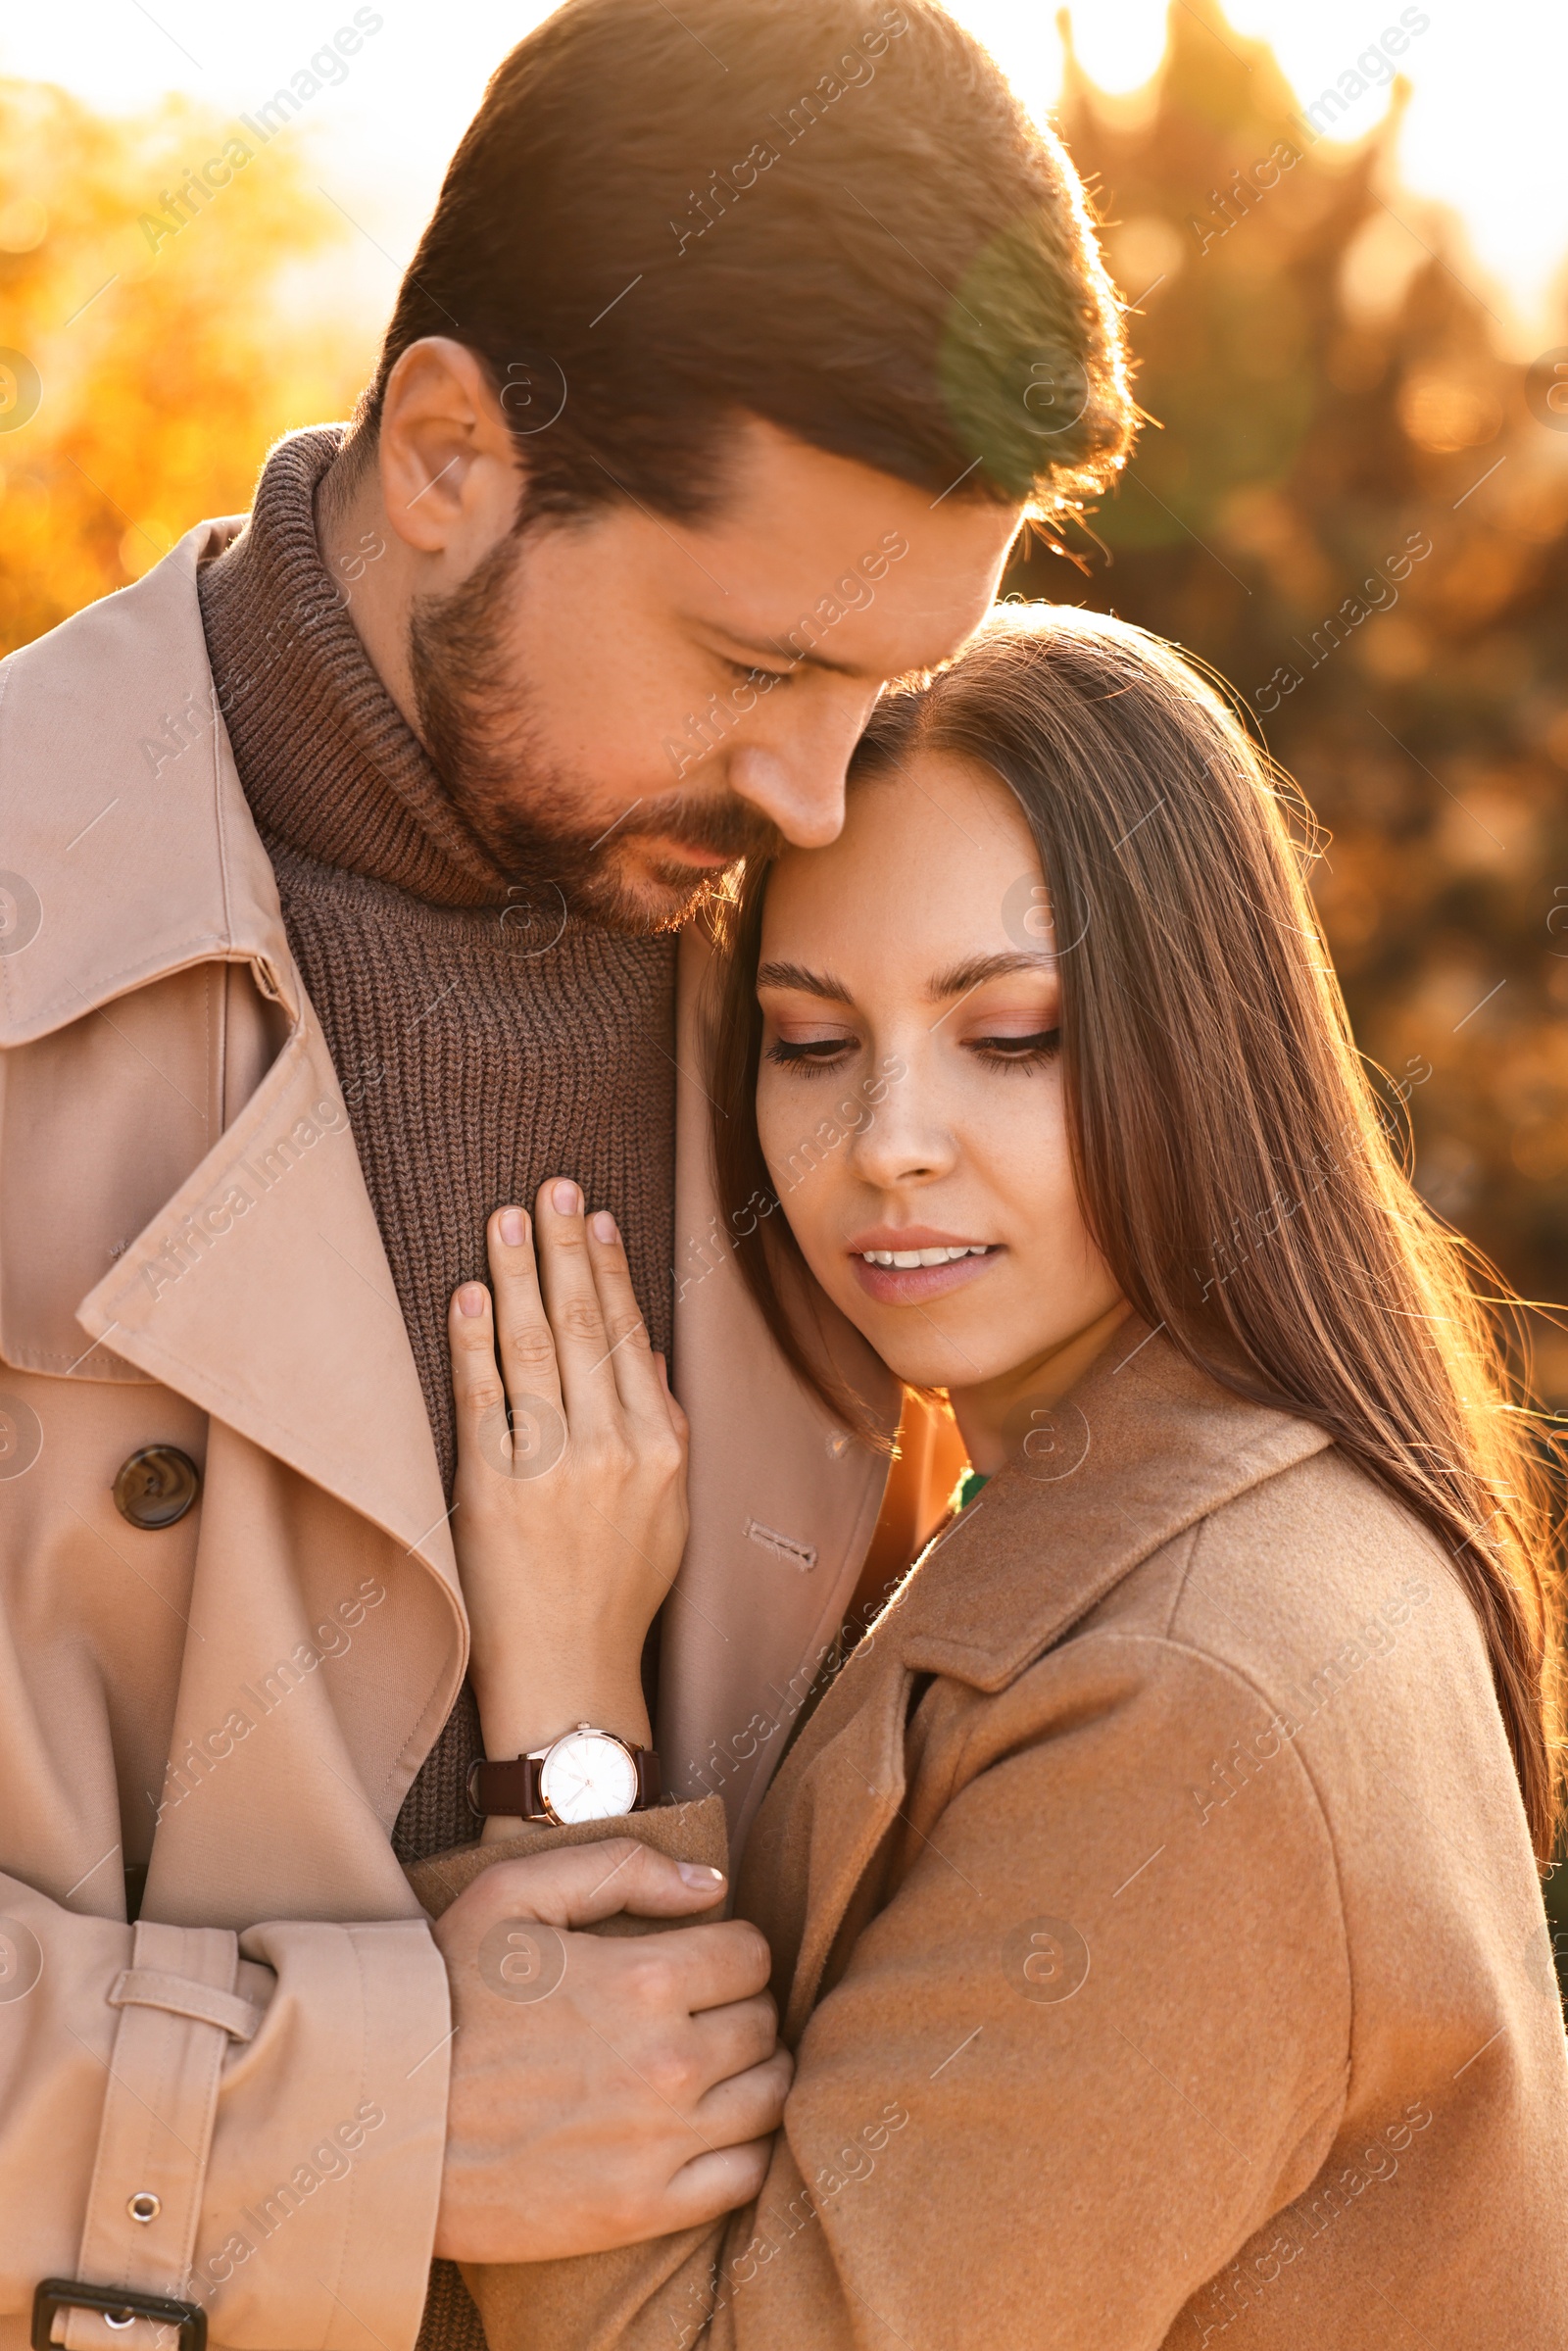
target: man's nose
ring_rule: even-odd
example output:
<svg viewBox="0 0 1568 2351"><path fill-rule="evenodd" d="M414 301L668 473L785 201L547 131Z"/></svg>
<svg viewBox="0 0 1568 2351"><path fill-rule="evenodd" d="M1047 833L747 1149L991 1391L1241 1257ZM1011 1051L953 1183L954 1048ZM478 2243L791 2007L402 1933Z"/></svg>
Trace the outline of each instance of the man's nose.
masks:
<svg viewBox="0 0 1568 2351"><path fill-rule="evenodd" d="M841 749L828 756L807 756L802 748L792 759L767 747L754 744L736 747L727 764L730 788L765 815L791 845L803 848L823 847L835 840L842 829L845 811L845 781L850 748Z"/></svg>

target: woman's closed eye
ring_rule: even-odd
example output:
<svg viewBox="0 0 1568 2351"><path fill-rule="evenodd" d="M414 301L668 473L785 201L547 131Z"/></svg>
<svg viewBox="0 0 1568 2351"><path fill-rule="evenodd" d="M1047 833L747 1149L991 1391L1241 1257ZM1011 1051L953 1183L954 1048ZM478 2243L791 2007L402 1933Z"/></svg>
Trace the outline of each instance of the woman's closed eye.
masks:
<svg viewBox="0 0 1568 2351"><path fill-rule="evenodd" d="M844 1057L855 1050L858 1041L851 1034L839 1033L826 1036L798 1040L778 1038L766 1049L766 1058L777 1066L805 1076L835 1068Z"/></svg>
<svg viewBox="0 0 1568 2351"><path fill-rule="evenodd" d="M1004 1033L972 1037L964 1040L964 1050L996 1067L1030 1068L1042 1065L1055 1057L1060 1048L1060 1027L1051 1027L1020 1033Z"/></svg>

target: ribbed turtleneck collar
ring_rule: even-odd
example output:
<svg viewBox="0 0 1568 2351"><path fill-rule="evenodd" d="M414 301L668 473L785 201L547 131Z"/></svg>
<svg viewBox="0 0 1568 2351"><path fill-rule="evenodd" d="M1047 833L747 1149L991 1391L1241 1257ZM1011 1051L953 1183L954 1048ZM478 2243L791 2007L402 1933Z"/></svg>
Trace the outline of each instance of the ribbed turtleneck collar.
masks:
<svg viewBox="0 0 1568 2351"><path fill-rule="evenodd" d="M279 443L267 461L249 521L224 554L203 566L198 587L209 656L242 784L263 836L327 865L382 881L432 905L475 906L505 903L508 880L456 811L435 770L372 665L346 607L353 587L335 585L321 557L315 520L315 489L342 444L341 425L300 430Z"/></svg>

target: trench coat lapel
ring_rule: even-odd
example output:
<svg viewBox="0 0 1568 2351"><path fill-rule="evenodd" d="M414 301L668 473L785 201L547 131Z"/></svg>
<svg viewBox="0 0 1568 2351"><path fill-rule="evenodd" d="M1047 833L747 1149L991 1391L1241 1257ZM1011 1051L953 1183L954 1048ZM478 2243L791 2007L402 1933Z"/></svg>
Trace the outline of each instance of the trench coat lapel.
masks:
<svg viewBox="0 0 1568 2351"><path fill-rule="evenodd" d="M76 1310L82 1331L350 1503L414 1553L451 1595L463 1631L444 1497L416 1372L327 1049L288 949L271 868L247 808L214 694L194 585L196 566L237 524L198 525L144 581L88 609L0 670L0 789L10 857L17 869L73 878L48 893L26 951L0 959L5 1043L41 1035L166 974L211 959L244 964L288 1026L285 1043L258 1090L157 1217L136 1237Z"/></svg>
<svg viewBox="0 0 1568 2351"><path fill-rule="evenodd" d="M456 1592L450 1532L427 1417L401 1312L324 1041L309 1016L302 1018L256 1094L155 1222L138 1237L77 1310L83 1329L382 1527Z"/></svg>
<svg viewBox="0 0 1568 2351"><path fill-rule="evenodd" d="M195 588L196 565L239 525L199 524L144 581L94 606L0 668L0 817L15 869L74 877L71 890L52 889L25 953L0 957L0 1043L37 1038L167 974L213 960L243 964L287 1023L287 1039L262 1083L174 1195L78 1305L77 1320L96 1346L181 1394L382 1527L438 1580L455 1616L453 1695L466 1661L466 1631L434 1451L416 1372L326 1046L290 955L270 865L245 802L214 695ZM659 1740L667 1786L680 1796L723 1789L737 1850L822 1654L840 1627L883 1497L887 1458L855 1442L801 1388L777 1351L739 1274L712 1173L702 1028L709 949L694 925L681 942L677 1041L676 1377L692 1425L690 1542L664 1622ZM898 1386L840 1315L821 1301L833 1352L891 1426L897 1421Z"/></svg>
<svg viewBox="0 0 1568 2351"><path fill-rule="evenodd" d="M141 582L94 604L0 665L0 816L8 864L29 892L17 915L36 934L0 958L0 1017L7 1046L41 1036L148 982L205 958L247 959L267 974L292 970L271 871L240 792L215 697L195 590L196 564L239 529L233 519L197 525Z"/></svg>

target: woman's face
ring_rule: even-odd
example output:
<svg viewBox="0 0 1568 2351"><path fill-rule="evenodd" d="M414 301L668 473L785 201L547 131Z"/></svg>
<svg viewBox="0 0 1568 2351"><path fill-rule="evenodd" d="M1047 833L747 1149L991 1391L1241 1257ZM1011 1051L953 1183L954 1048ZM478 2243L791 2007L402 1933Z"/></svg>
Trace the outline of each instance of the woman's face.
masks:
<svg viewBox="0 0 1568 2351"><path fill-rule="evenodd" d="M774 1187L811 1272L896 1374L912 1385L949 1389L977 1466L996 1466L1018 1399L1052 1389L1051 1364L1093 1351L1125 1309L1084 1223L1071 1174L1057 1036L1059 982L1039 857L1012 795L983 767L934 752L853 789L844 832L826 849L787 852L773 870L766 893L759 979L765 1027L758 1096L760 1136Z"/></svg>

